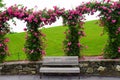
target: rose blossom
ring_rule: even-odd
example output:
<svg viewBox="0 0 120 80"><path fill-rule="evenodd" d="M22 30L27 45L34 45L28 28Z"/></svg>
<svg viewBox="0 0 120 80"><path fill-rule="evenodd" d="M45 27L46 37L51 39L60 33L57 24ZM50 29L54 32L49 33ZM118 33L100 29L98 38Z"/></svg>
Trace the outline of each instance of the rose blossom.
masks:
<svg viewBox="0 0 120 80"><path fill-rule="evenodd" d="M117 20L112 20L112 23L115 23L116 21Z"/></svg>
<svg viewBox="0 0 120 80"><path fill-rule="evenodd" d="M46 53L43 49L41 52L42 55L45 55Z"/></svg>
<svg viewBox="0 0 120 80"><path fill-rule="evenodd" d="M78 47L82 46L80 44L80 43L77 43Z"/></svg>
<svg viewBox="0 0 120 80"><path fill-rule="evenodd" d="M120 53L120 49L118 49L119 54Z"/></svg>
<svg viewBox="0 0 120 80"><path fill-rule="evenodd" d="M7 38L3 41L5 42L9 42L9 38Z"/></svg>
<svg viewBox="0 0 120 80"><path fill-rule="evenodd" d="M0 47L4 46L2 45L4 44L0 44Z"/></svg>
<svg viewBox="0 0 120 80"><path fill-rule="evenodd" d="M27 31L27 28L24 28L24 31Z"/></svg>
<svg viewBox="0 0 120 80"><path fill-rule="evenodd" d="M79 31L78 34L79 35L82 33Z"/></svg>
<svg viewBox="0 0 120 80"><path fill-rule="evenodd" d="M70 42L69 41L67 45L69 46L73 43Z"/></svg>

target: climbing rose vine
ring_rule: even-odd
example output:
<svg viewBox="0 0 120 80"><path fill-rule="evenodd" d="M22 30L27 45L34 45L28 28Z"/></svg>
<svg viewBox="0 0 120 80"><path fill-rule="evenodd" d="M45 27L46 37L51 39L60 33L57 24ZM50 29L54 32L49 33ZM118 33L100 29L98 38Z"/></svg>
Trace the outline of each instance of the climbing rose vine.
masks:
<svg viewBox="0 0 120 80"><path fill-rule="evenodd" d="M83 37L84 35L85 37L85 34L83 30L83 24L85 23L80 20L83 18L82 14L78 13L80 12L76 10L69 10L67 11L62 15L64 22L62 23L68 26L68 28L64 33L66 34L66 38L63 43L64 43L64 50L66 54L66 55L71 56L79 56L80 58L80 50L82 46L79 41L79 39Z"/></svg>
<svg viewBox="0 0 120 80"><path fill-rule="evenodd" d="M101 10L101 14L99 15L102 15L100 19L102 23L103 27L104 25L104 30L107 32L108 36L107 44L106 45L104 49L104 57L107 58L112 58L112 59L116 58L120 58L120 16L119 18L120 12L120 3L115 2L113 3L105 4L102 6L98 8Z"/></svg>

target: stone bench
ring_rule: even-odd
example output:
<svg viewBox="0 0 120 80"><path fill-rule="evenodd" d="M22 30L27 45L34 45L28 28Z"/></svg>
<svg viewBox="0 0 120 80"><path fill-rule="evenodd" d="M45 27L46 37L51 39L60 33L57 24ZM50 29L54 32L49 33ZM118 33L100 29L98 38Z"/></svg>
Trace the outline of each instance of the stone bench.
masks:
<svg viewBox="0 0 120 80"><path fill-rule="evenodd" d="M48 73L58 73L62 74L63 73L67 74L71 73L69 74L73 73L71 74L75 73L73 74L78 74L78 75L80 79L80 70L79 66L78 57L76 56L63 56L59 57L45 57L43 58L42 67L41 66L39 71L40 73L40 78L41 78L43 74Z"/></svg>

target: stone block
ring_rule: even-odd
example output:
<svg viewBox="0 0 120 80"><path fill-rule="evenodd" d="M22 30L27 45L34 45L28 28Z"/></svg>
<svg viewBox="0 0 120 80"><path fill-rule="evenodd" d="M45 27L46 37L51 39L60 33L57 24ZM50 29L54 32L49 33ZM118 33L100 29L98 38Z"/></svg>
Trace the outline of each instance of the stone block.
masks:
<svg viewBox="0 0 120 80"><path fill-rule="evenodd" d="M24 70L19 70L17 71L22 72Z"/></svg>
<svg viewBox="0 0 120 80"><path fill-rule="evenodd" d="M120 65L117 65L116 68L117 71L120 71Z"/></svg>
<svg viewBox="0 0 120 80"><path fill-rule="evenodd" d="M22 67L23 66L20 65L16 66L16 69L22 69Z"/></svg>
<svg viewBox="0 0 120 80"><path fill-rule="evenodd" d="M28 67L25 67L24 66L23 71L29 71L32 70Z"/></svg>
<svg viewBox="0 0 120 80"><path fill-rule="evenodd" d="M36 74L36 71L31 71L31 74Z"/></svg>
<svg viewBox="0 0 120 80"><path fill-rule="evenodd" d="M32 71L36 70L36 68L30 68L31 72Z"/></svg>
<svg viewBox="0 0 120 80"><path fill-rule="evenodd" d="M93 73L93 68L89 67L86 72L89 73Z"/></svg>
<svg viewBox="0 0 120 80"><path fill-rule="evenodd" d="M18 74L18 70L13 69L12 71L11 69L11 74Z"/></svg>
<svg viewBox="0 0 120 80"><path fill-rule="evenodd" d="M90 64L86 63L82 63L81 62L80 67L86 67Z"/></svg>
<svg viewBox="0 0 120 80"><path fill-rule="evenodd" d="M106 67L100 66L99 67L97 70L102 72L105 71Z"/></svg>
<svg viewBox="0 0 120 80"><path fill-rule="evenodd" d="M0 66L0 70L2 70L2 68L4 67Z"/></svg>

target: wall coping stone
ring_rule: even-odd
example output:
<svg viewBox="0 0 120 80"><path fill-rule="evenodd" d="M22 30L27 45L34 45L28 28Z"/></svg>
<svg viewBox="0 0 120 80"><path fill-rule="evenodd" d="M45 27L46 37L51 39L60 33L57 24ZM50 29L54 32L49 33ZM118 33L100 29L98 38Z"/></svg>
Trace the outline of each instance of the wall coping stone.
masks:
<svg viewBox="0 0 120 80"><path fill-rule="evenodd" d="M88 59L84 60L79 60L79 62L84 62L88 61L93 62L102 62L100 61L106 62L110 62L114 61L119 62L120 60L120 59L91 59L87 60Z"/></svg>
<svg viewBox="0 0 120 80"><path fill-rule="evenodd" d="M38 64L43 62L41 61L14 61L10 62L5 62L0 64L0 66L5 65L10 65L23 64Z"/></svg>
<svg viewBox="0 0 120 80"><path fill-rule="evenodd" d="M6 62L0 63L0 66L4 65L8 65L19 64L41 64L43 62L41 61L13 61L9 62ZM89 60L79 60L80 64L82 62L115 62L113 61L117 62L120 62L120 59L91 59Z"/></svg>

